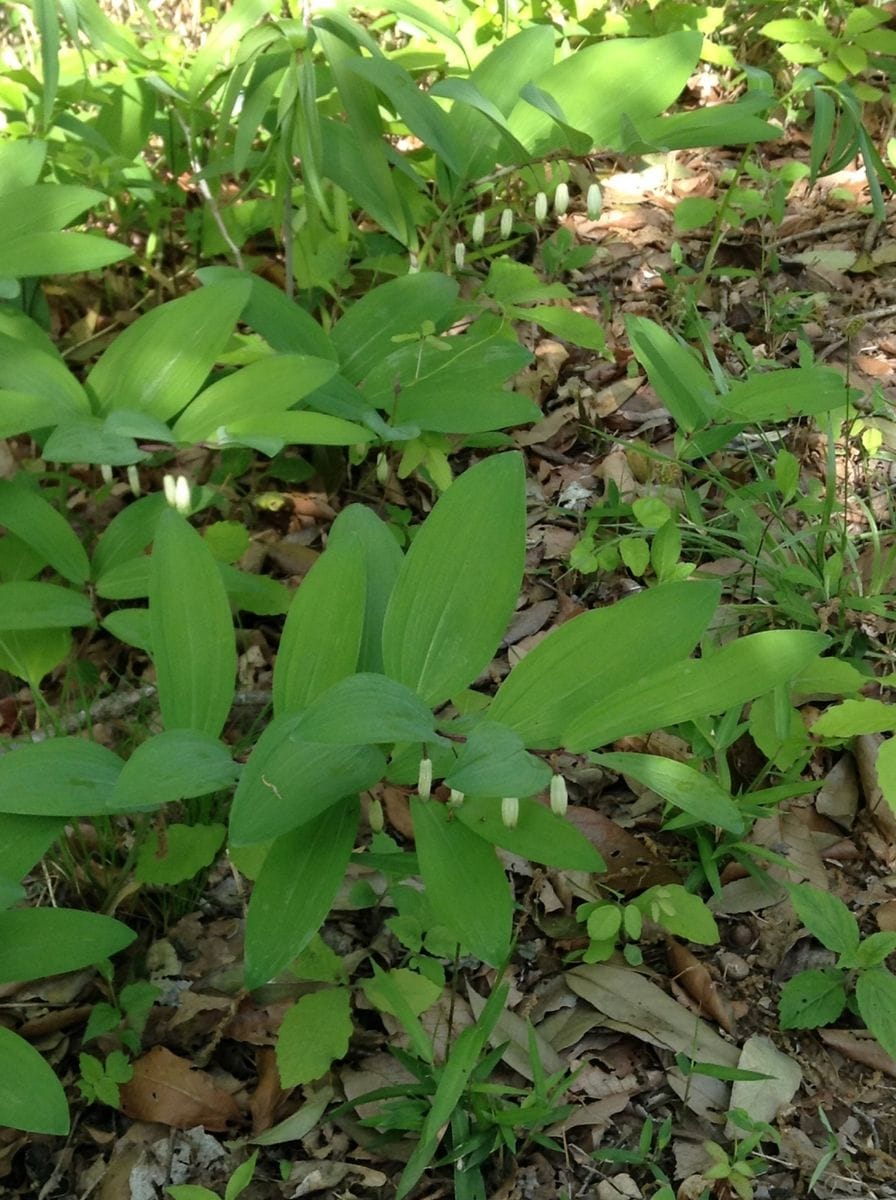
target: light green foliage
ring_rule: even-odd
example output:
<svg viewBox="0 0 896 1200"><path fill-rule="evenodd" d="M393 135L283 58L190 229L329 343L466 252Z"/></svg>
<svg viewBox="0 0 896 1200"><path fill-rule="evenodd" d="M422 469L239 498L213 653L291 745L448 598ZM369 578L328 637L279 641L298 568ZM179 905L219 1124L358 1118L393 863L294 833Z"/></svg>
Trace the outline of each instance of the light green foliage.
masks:
<svg viewBox="0 0 896 1200"><path fill-rule="evenodd" d="M347 1051L352 1031L350 1015L350 992L345 988L326 988L301 997L287 1012L280 1027L276 1048L277 1062L282 1086L289 1087L312 1082L324 1074L334 1060L343 1057Z"/></svg>
<svg viewBox="0 0 896 1200"><path fill-rule="evenodd" d="M585 921L590 943L580 956L585 963L603 962L610 958L620 942L627 961L635 965L642 961L641 953L636 944L641 937L645 918L675 936L691 942L710 945L719 942L719 932L711 912L703 900L679 885L658 885L648 889L626 904L605 900L585 903L577 908L576 915L580 921Z"/></svg>
<svg viewBox="0 0 896 1200"><path fill-rule="evenodd" d="M226 1185L223 1200L236 1200L251 1183L255 1170L259 1151L256 1150L234 1171ZM218 1194L203 1186L187 1184L168 1186L166 1190L173 1200L221 1200Z"/></svg>
<svg viewBox="0 0 896 1200"><path fill-rule="evenodd" d="M119 1107L119 1085L130 1081L133 1075L133 1068L122 1051L112 1051L103 1062L93 1055L84 1052L79 1055L80 1078L77 1086L87 1102L100 1102L113 1108Z"/></svg>

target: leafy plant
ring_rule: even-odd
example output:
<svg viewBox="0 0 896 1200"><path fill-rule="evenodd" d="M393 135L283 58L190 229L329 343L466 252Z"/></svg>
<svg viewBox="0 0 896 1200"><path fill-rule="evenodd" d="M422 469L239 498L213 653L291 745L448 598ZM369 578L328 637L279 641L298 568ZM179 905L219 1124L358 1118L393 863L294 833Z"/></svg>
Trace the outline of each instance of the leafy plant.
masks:
<svg viewBox="0 0 896 1200"><path fill-rule="evenodd" d="M251 1183L257 1163L258 1151L256 1150L233 1171L226 1185L223 1200L236 1200ZM218 1194L203 1186L186 1184L168 1186L166 1190L173 1200L220 1200Z"/></svg>
<svg viewBox="0 0 896 1200"><path fill-rule="evenodd" d="M711 912L703 901L678 884L652 886L625 905L603 900L580 905L576 911L577 919L585 921L590 943L580 957L587 963L606 961L614 953L617 943L621 941L624 956L631 965L641 965L643 957L637 943L641 936L645 918L674 936L702 944L713 944L718 941L718 930Z"/></svg>

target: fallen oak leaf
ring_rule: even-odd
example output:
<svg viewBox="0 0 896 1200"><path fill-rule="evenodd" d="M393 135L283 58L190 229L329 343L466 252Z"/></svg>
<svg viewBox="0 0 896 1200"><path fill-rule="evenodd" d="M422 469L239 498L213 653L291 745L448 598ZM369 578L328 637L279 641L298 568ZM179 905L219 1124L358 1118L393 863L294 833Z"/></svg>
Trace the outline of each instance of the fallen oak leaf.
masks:
<svg viewBox="0 0 896 1200"><path fill-rule="evenodd" d="M120 1088L121 1111L133 1119L160 1123L177 1129L187 1129L200 1125L210 1132L230 1132L241 1120L240 1111L232 1095L216 1084L210 1074L194 1067L192 1063L158 1045L135 1061L133 1078Z"/></svg>

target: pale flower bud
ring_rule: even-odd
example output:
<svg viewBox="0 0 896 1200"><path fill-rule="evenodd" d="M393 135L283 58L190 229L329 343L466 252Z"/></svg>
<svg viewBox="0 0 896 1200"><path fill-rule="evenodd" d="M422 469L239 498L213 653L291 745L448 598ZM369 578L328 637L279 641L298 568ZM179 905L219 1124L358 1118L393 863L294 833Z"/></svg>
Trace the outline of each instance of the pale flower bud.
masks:
<svg viewBox="0 0 896 1200"><path fill-rule="evenodd" d="M136 465L131 465L127 467L127 477L128 483L133 495L138 499L141 494L141 485Z"/></svg>
<svg viewBox="0 0 896 1200"><path fill-rule="evenodd" d="M457 269L462 269L465 262L466 248L464 243L459 242L454 245L454 258Z"/></svg>
<svg viewBox="0 0 896 1200"><path fill-rule="evenodd" d="M538 222L544 221L547 215L548 207L548 201L546 193L539 191L536 196L535 201L535 217Z"/></svg>
<svg viewBox="0 0 896 1200"><path fill-rule="evenodd" d="M518 822L519 816L519 799L516 797L504 797L501 803L501 815L503 824L510 829L515 828Z"/></svg>
<svg viewBox="0 0 896 1200"><path fill-rule="evenodd" d="M378 833L382 831L384 827L384 816L381 801L377 798L372 798L369 803L368 810L368 821L370 828L373 832Z"/></svg>
<svg viewBox="0 0 896 1200"><path fill-rule="evenodd" d="M190 514L192 507L192 503L191 488L189 480L183 475L179 475L176 479L174 493L174 507L180 514L185 516Z"/></svg>
<svg viewBox="0 0 896 1200"><path fill-rule="evenodd" d="M163 478L163 488L166 501L170 507L175 507L175 494L176 482L174 476L166 473Z"/></svg>
<svg viewBox="0 0 896 1200"><path fill-rule="evenodd" d="M485 233L485 214L479 211L476 215L472 224L471 233L471 239L474 245L478 245L482 243Z"/></svg>
<svg viewBox="0 0 896 1200"><path fill-rule="evenodd" d="M597 183L592 183L587 190L586 201L587 214L590 220L596 220L600 216L602 209L602 197L600 188Z"/></svg>
<svg viewBox="0 0 896 1200"><path fill-rule="evenodd" d="M514 215L512 208L507 207L502 210L500 221L500 234L502 239L506 239L510 237L513 229Z"/></svg>
<svg viewBox="0 0 896 1200"><path fill-rule="evenodd" d="M113 481L113 476L112 467L108 464L101 464L100 468L102 479L107 485L111 485Z"/></svg>
<svg viewBox="0 0 896 1200"><path fill-rule="evenodd" d="M464 793L452 788L450 792L448 803L451 807L456 808L460 807L464 801Z"/></svg>
<svg viewBox="0 0 896 1200"><path fill-rule="evenodd" d="M417 788L419 797L425 800L430 798L433 775L433 771L432 760L428 757L423 757L420 762L418 776L418 783Z"/></svg>
<svg viewBox="0 0 896 1200"><path fill-rule="evenodd" d="M389 479L390 473L388 458L384 451L377 456L376 467L376 477L378 482L381 486L385 486Z"/></svg>
<svg viewBox="0 0 896 1200"><path fill-rule="evenodd" d="M556 774L552 776L550 787L550 805L552 812L561 817L565 815L568 805L568 796L565 778L561 774Z"/></svg>
<svg viewBox="0 0 896 1200"><path fill-rule="evenodd" d="M568 186L564 181L557 185L554 196L554 211L556 215L560 216L564 215L567 211L569 203L569 190Z"/></svg>

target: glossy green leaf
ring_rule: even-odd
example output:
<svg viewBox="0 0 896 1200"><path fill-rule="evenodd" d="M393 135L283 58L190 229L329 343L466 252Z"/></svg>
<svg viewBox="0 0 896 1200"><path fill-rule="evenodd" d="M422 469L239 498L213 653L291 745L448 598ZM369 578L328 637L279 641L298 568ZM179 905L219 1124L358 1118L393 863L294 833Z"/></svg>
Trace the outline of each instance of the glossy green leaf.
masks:
<svg viewBox="0 0 896 1200"><path fill-rule="evenodd" d="M625 319L626 329L634 354L647 373L650 383L668 409L679 428L687 433L706 426L718 411L720 402L712 378L684 343L647 318L630 315Z"/></svg>
<svg viewBox="0 0 896 1200"><path fill-rule="evenodd" d="M281 414L322 385L336 373L336 362L295 354L282 354L261 359L236 371L208 387L195 398L173 426L173 435L180 442L197 442L216 439L220 429L249 424L249 428L265 429L265 418Z"/></svg>
<svg viewBox="0 0 896 1200"><path fill-rule="evenodd" d="M0 337L0 386L15 392L36 397L52 406L64 405L66 410L74 414L89 414L90 404L83 388L59 356L50 352L30 339L26 340L1 332Z"/></svg>
<svg viewBox="0 0 896 1200"><path fill-rule="evenodd" d="M201 387L230 337L249 295L249 282L240 280L210 288L203 288L149 311L118 335L89 373L87 383L101 412L122 409L148 413L165 422L183 409Z"/></svg>
<svg viewBox="0 0 896 1200"><path fill-rule="evenodd" d="M67 231L57 232L29 233L14 239L0 239L0 275L14 277L79 273L97 269L132 256L134 252L131 248L97 235Z"/></svg>
<svg viewBox="0 0 896 1200"><path fill-rule="evenodd" d="M32 185L37 183L46 158L47 142L36 138L28 139L6 139L0 146L0 195L5 195L18 188Z"/></svg>
<svg viewBox="0 0 896 1200"><path fill-rule="evenodd" d="M230 788L236 783L238 771L229 750L212 736L190 729L171 729L148 738L130 756L117 780L114 800L116 811L151 811L165 804L193 798Z"/></svg>
<svg viewBox="0 0 896 1200"><path fill-rule="evenodd" d="M29 1043L4 1026L0 1026L0 1060L3 1064L3 1070L0 1074L0 1126L41 1134L66 1135L69 1129L69 1115L64 1089L49 1065Z"/></svg>
<svg viewBox="0 0 896 1200"><path fill-rule="evenodd" d="M506 629L519 593L524 558L525 506L522 460L515 454L504 454L484 461L460 476L439 500L412 542L393 590L383 625L383 654L386 673L419 693L426 703L435 706L468 685L488 665Z"/></svg>
<svg viewBox="0 0 896 1200"><path fill-rule="evenodd" d="M61 230L81 213L106 199L102 192L78 185L40 183L0 193L0 230L2 234L0 245L27 234Z"/></svg>
<svg viewBox="0 0 896 1200"><path fill-rule="evenodd" d="M685 148L731 145L770 141L781 137L781 128L765 120L763 114L768 111L773 99L769 94L759 93L755 97L745 96L740 102L706 106L638 122L636 132L633 125L631 137L624 137L622 143L626 153L653 153Z"/></svg>
<svg viewBox="0 0 896 1200"><path fill-rule="evenodd" d="M516 729L530 748L551 749L561 745L565 729L592 704L595 696L610 697L631 684L633 680L683 659L692 651L717 607L720 590L715 582L685 582L666 584L646 590L612 606L583 614L555 629L512 669L499 689L489 712L490 718Z"/></svg>
<svg viewBox="0 0 896 1200"><path fill-rule="evenodd" d="M371 509L359 504L352 504L341 511L331 526L328 542L328 548L334 548L347 539L354 538L354 552L363 563L365 584L365 615L358 664L358 670L382 673L383 667L382 646L382 629L386 608L404 557L390 528Z"/></svg>
<svg viewBox="0 0 896 1200"><path fill-rule="evenodd" d="M359 814L357 797L343 798L299 828L277 837L266 858L252 892L246 919L246 986L252 990L273 979L308 946L327 916L344 877L356 836Z"/></svg>
<svg viewBox="0 0 896 1200"><path fill-rule="evenodd" d="M404 742L408 741L431 742L437 740L432 712L414 692L386 676L368 673L358 673L341 679L318 697L305 712L299 727L301 737L313 742L351 744Z"/></svg>
<svg viewBox="0 0 896 1200"><path fill-rule="evenodd" d="M201 267L195 275L206 286L214 286L237 279L248 279L250 286L249 298L241 318L265 339L274 350L281 354L309 355L319 359L335 359L335 352L326 333L314 318L280 288L262 277L228 266Z"/></svg>
<svg viewBox="0 0 896 1200"><path fill-rule="evenodd" d="M383 777L386 763L383 754L373 746L324 745L305 741L298 732L303 714L292 714L272 720L259 739L244 769L231 807L230 839L235 847L267 841L307 823L346 796L371 786Z"/></svg>
<svg viewBox="0 0 896 1200"><path fill-rule="evenodd" d="M437 919L451 930L465 949L491 966L501 966L510 952L513 904L507 878L492 846L455 818L451 807L413 797L410 802L417 854L428 900Z"/></svg>
<svg viewBox="0 0 896 1200"><path fill-rule="evenodd" d="M71 416L73 411L71 406L64 397L37 396L25 392L6 390L0 390L0 437L5 438L51 426Z"/></svg>
<svg viewBox="0 0 896 1200"><path fill-rule="evenodd" d="M484 840L535 862L565 870L601 872L607 870L604 860L589 840L567 820L554 814L549 808L535 800L520 799L518 822L515 827L509 828L503 824L500 799L468 796L459 807L453 810L455 818Z"/></svg>
<svg viewBox="0 0 896 1200"><path fill-rule="evenodd" d="M710 826L716 826L734 834L744 833L744 819L729 792L710 776L703 774L688 764L671 759L647 754L625 753L608 753L591 756L593 761L612 770L636 780L662 797L675 807Z"/></svg>
<svg viewBox="0 0 896 1200"><path fill-rule="evenodd" d="M29 745L0 757L0 812L37 816L89 816L117 811L113 798L115 785L123 764L117 756L101 745L77 737L60 737Z"/></svg>
<svg viewBox="0 0 896 1200"><path fill-rule="evenodd" d="M575 752L605 745L622 736L643 733L698 717L716 714L738 707L788 681L829 644L824 636L810 632L777 630L750 635L726 645L706 659L684 661L641 675L637 681L584 708L569 722L560 744Z"/></svg>
<svg viewBox="0 0 896 1200"><path fill-rule="evenodd" d="M325 550L303 580L292 600L281 637L273 677L274 712L279 716L303 709L335 683L356 670L365 616L365 567L355 539L350 537Z"/></svg>
<svg viewBox="0 0 896 1200"><path fill-rule="evenodd" d="M455 765L444 781L448 787L472 796L530 796L550 786L551 771L548 765L525 751L522 736L508 727L488 720L474 728L459 751Z"/></svg>
<svg viewBox="0 0 896 1200"><path fill-rule="evenodd" d="M218 566L203 539L182 516L170 509L160 516L152 555L149 598L150 632L162 718L167 729L191 729L217 738L226 722L234 696L236 668L236 647L230 608Z"/></svg>
<svg viewBox="0 0 896 1200"><path fill-rule="evenodd" d="M131 943L136 935L118 920L90 912L55 908L24 908L0 912L0 983L36 980L89 966L113 955Z"/></svg>
<svg viewBox="0 0 896 1200"><path fill-rule="evenodd" d="M90 625L94 620L94 615L88 598L81 593L53 584L26 581L0 584L0 631L57 628Z"/></svg>
<svg viewBox="0 0 896 1200"><path fill-rule="evenodd" d="M287 1088L310 1083L327 1073L334 1060L344 1057L348 1050L353 1030L351 1016L350 993L347 988L327 988L302 996L286 1013L279 1029L276 1050L276 1055L281 1084Z"/></svg>
<svg viewBox="0 0 896 1200"><path fill-rule="evenodd" d="M89 576L89 563L81 542L66 519L44 498L39 489L29 485L20 474L10 480L0 480L0 523L37 551L57 572L72 583L83 584Z"/></svg>

